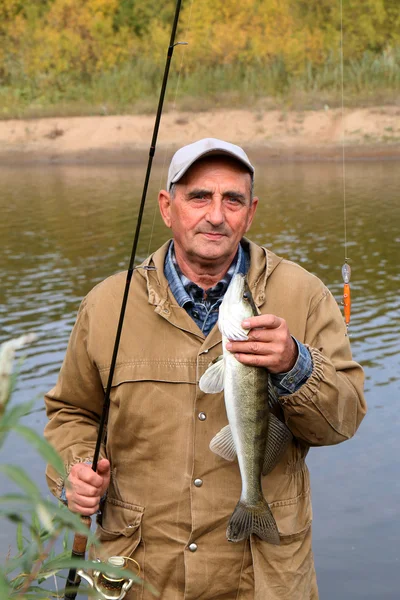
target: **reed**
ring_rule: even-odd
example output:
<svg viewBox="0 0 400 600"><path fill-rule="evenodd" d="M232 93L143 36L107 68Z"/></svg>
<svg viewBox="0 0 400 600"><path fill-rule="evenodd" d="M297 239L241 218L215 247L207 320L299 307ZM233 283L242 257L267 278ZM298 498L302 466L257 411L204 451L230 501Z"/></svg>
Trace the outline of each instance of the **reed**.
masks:
<svg viewBox="0 0 400 600"><path fill-rule="evenodd" d="M207 67L201 65L193 72L182 72L178 78L177 66L171 76L171 83L166 109L173 106L180 110L194 111L215 108L237 108L248 107L250 102L254 107L261 106L265 109L285 106L299 109L316 109L328 104L333 107L341 104L341 69L339 61L332 56L321 65L306 64L301 72L295 75L289 71L283 59L277 59L271 64L254 63L249 65L240 63ZM139 59L134 62L84 80L73 72L50 81L40 75L28 80L19 72L14 72L8 84L0 88L0 118L24 118L48 116L65 116L145 113L154 111L160 79L160 66L147 59ZM387 50L379 55L366 51L359 60L348 60L344 66L344 90L346 107L395 104L399 103L400 75L400 48Z"/></svg>
<svg viewBox="0 0 400 600"><path fill-rule="evenodd" d="M15 529L15 555L10 548L5 559L0 561L0 600L48 600L52 598L60 598L58 577L64 569L81 568L90 573L94 567L102 572L111 572L117 579L131 577L134 582L142 582L135 574L108 564L72 558L69 547L69 538L71 534L78 533L88 536L91 543L97 543L94 534L90 533L77 515L71 512L61 503L52 502L41 491L37 483L30 477L29 468L33 453L26 454L26 469L17 464L5 464L3 459L12 460L8 453L3 452L0 464L0 475L10 480L16 491L5 493L3 488L0 494L0 521L7 520ZM17 376L13 371L15 352L35 341L36 335L28 334L0 344L0 451L9 437L16 436L23 440L47 462L52 465L58 475L64 479L66 475L63 460L46 440L27 424L27 420L35 411L33 402L20 404L12 397L16 389ZM154 594L153 588L146 583L144 585ZM90 594L91 590L86 588L86 594Z"/></svg>

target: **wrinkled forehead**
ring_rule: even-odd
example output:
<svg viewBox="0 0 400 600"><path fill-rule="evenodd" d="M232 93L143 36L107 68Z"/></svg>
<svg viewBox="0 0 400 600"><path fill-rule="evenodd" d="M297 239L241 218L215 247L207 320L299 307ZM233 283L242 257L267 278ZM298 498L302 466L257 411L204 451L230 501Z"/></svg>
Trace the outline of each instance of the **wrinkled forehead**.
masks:
<svg viewBox="0 0 400 600"><path fill-rule="evenodd" d="M212 174L217 168L226 168L232 175L236 173L239 175L247 175L250 188L252 187L253 175L242 162L230 156L221 154L211 154L200 158L191 166L176 184L177 185L181 184L186 185L192 181L197 177L206 179L208 174Z"/></svg>

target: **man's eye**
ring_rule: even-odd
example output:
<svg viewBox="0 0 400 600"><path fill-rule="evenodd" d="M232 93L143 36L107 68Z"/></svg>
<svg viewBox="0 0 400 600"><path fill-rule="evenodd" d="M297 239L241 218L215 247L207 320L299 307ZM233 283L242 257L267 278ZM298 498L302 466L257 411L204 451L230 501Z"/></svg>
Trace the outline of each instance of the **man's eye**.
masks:
<svg viewBox="0 0 400 600"><path fill-rule="evenodd" d="M199 193L191 196L190 195L190 200L197 202L198 201L203 201L207 199L207 197L205 194Z"/></svg>

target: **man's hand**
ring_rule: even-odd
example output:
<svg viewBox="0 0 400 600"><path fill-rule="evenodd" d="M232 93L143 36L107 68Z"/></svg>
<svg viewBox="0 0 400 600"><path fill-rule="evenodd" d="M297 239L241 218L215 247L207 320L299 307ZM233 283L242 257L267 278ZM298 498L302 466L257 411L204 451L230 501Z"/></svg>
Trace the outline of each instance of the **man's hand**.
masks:
<svg viewBox="0 0 400 600"><path fill-rule="evenodd" d="M68 507L72 512L87 516L95 514L99 508L101 498L105 493L108 488L110 480L110 462L106 459L101 459L98 463L97 468L97 472L94 472L89 464L81 463L74 465L71 469L66 487L66 495Z"/></svg>
<svg viewBox="0 0 400 600"><path fill-rule="evenodd" d="M249 318L242 322L242 327L250 330L248 334L248 340L239 342L231 342L227 343L226 347L230 352L234 353L238 361L246 365L265 367L271 373L275 374L288 372L292 369L297 359L298 353L297 345L291 336L285 320L269 313Z"/></svg>

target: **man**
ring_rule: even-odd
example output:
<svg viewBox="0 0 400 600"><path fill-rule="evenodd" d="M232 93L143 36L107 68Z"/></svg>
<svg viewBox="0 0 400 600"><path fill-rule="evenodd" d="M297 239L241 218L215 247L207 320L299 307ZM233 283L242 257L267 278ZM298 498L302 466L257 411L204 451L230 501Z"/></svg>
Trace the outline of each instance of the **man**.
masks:
<svg viewBox="0 0 400 600"><path fill-rule="evenodd" d="M243 238L250 227L259 201L253 194L254 169L243 149L217 139L206 139L182 148L174 155L169 170L167 188L158 194L162 218L174 237L153 254L134 273L113 383L106 449L95 474L87 463L92 459L125 280L124 274L114 275L94 288L82 303L56 387L46 397L49 419L45 434L63 456L69 473L69 486L48 470L49 487L58 496L65 493L70 510L86 515L94 514L102 503L102 518L98 530L103 556L117 555L132 556L141 566L143 577L158 589L163 599L315 600L318 596L311 546L311 512L309 474L304 460L310 446L337 444L353 436L366 411L362 368L353 361L345 328L337 303L323 283L304 269ZM277 403L280 417L292 431L293 441L278 465L263 481L264 491L280 532L280 545L271 545L254 536L245 542L229 543L226 538L226 525L239 497L241 484L238 466L211 453L209 442L227 422L223 394L203 394L197 383L211 361L223 353L217 325L218 307L234 273L246 273L251 292L261 313L244 326L251 329L248 341L229 343L227 348L243 363L269 370L272 396ZM129 598L151 598L149 592L138 588Z"/></svg>

